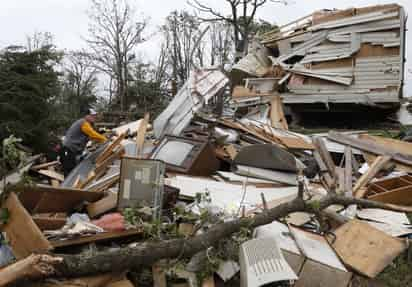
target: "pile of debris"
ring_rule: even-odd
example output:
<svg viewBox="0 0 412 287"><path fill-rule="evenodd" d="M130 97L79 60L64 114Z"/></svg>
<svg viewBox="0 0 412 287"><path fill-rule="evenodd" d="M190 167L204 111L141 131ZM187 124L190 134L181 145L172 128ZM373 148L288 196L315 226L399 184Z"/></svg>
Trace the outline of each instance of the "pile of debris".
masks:
<svg viewBox="0 0 412 287"><path fill-rule="evenodd" d="M113 129L114 138L105 145L90 148L90 152L66 178L59 174L59 161L38 163L38 156L30 158L25 166L3 180L0 226L4 238L0 246L0 287L19 283L23 286L143 286L145 276L149 286L261 286L272 283L278 286L351 286L353 278L373 279L408 248L408 237L412 232L407 213L412 212L412 143L356 132L305 135L289 131L281 98L273 94L273 81L264 101L245 111L231 109L233 102L224 103L224 95L228 92L229 78L217 69L194 71L169 105L151 124L148 113L144 118ZM297 55L303 60L301 50L308 51L326 39L344 42L363 43L364 37L346 37L346 30L338 35L322 33L309 39L303 32L301 41L314 43L287 54L285 59L278 58L276 62L289 76L315 74L295 65L286 69L283 63ZM382 13L390 18L397 16L386 10L351 17L360 25L373 14L380 19ZM350 78L333 71L321 77L351 86ZM341 27L337 20L311 26L308 31ZM21 177L28 172L44 181L40 183L21 181ZM265 86L267 78L247 79L247 85ZM233 92L234 99L240 92L250 92L238 87ZM396 41L389 37L388 46ZM150 277L143 274L148 267ZM356 48L350 45L349 54Z"/></svg>
<svg viewBox="0 0 412 287"><path fill-rule="evenodd" d="M275 92L282 96L284 103L294 107L305 105L323 104L328 110L331 105L343 106L349 104L360 104L373 107L389 108L398 107L401 99L404 80L405 58L406 17L404 9L396 4L392 4L342 10L320 11L292 22L266 34L262 35L260 43L255 43L248 55L236 64L233 71L239 85L244 77L248 77L245 86L239 86L233 94L233 106L242 107L269 101L268 97Z"/></svg>

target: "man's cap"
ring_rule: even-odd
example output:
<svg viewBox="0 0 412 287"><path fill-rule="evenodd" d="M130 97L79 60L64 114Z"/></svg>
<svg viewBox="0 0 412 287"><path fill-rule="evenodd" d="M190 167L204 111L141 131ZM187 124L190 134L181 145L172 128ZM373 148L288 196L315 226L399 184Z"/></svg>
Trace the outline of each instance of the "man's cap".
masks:
<svg viewBox="0 0 412 287"><path fill-rule="evenodd" d="M97 115L97 111L91 108L89 110L89 115Z"/></svg>

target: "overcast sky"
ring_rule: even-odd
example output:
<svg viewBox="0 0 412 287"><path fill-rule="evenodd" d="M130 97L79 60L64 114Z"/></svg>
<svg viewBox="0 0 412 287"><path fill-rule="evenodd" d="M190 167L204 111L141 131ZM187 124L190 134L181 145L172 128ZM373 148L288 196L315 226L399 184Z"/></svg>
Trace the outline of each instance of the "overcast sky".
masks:
<svg viewBox="0 0 412 287"><path fill-rule="evenodd" d="M44 31L51 32L55 38L55 42L60 49L78 49L84 47L83 37L87 36L88 20L86 12L90 4L88 0L0 0L0 48L12 44L25 44L26 35L30 35L37 31ZM285 6L280 4L269 4L259 11L258 18L279 24L284 24L311 13L316 10L325 9L358 7L379 4L391 3L395 2L403 6L408 14L412 9L412 0L385 1L359 0L293 0L291 4ZM158 26L162 24L164 18L172 11L178 9L192 10L185 0L130 0L137 8L138 12L143 14L150 19L150 30L155 31ZM150 42L140 47L139 52L147 58L154 59L156 55L158 44L155 37ZM211 6L222 10L227 9L224 0L202 0ZM406 76L410 87L412 85L412 74L407 72ZM412 56L412 44L408 48L407 59ZM412 60L407 65L407 71L412 69ZM412 20L407 22L410 31L412 27Z"/></svg>

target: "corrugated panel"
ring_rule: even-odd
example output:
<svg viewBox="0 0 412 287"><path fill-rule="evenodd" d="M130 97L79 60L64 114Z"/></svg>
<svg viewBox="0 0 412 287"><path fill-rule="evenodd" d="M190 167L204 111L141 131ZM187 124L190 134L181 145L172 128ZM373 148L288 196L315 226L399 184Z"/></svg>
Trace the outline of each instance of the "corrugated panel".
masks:
<svg viewBox="0 0 412 287"><path fill-rule="evenodd" d="M358 94L327 94L323 95L315 94L297 95L293 94L281 94L284 104L308 103L361 103L365 104L378 103L394 103L399 102L399 94L395 91L388 91L386 92L372 92L364 95Z"/></svg>
<svg viewBox="0 0 412 287"><path fill-rule="evenodd" d="M257 45L251 49L248 55L243 58L237 63L233 66L232 70L237 70L242 71L250 75L261 77L267 72L267 68L271 66L271 62L269 58L269 52L267 48L260 45Z"/></svg>
<svg viewBox="0 0 412 287"><path fill-rule="evenodd" d="M334 30L330 31L330 35L332 35L336 34L336 35L352 33L371 32L394 29L400 27L400 20L398 19L391 19L389 20L385 20L377 22L364 24L355 25Z"/></svg>
<svg viewBox="0 0 412 287"><path fill-rule="evenodd" d="M391 32L371 32L367 33L363 33L361 34L362 42L367 41L371 42L375 41L379 41L383 39L387 40L392 39L392 40L397 39L399 39L397 33ZM351 40L351 35L349 34L343 34L339 35L333 34L334 35L329 35L328 38L329 41L341 43L342 42L350 42Z"/></svg>
<svg viewBox="0 0 412 287"><path fill-rule="evenodd" d="M195 112L201 109L203 102L207 103L208 101L228 84L229 80L223 73L217 70L199 70L201 71L192 72L189 78L173 99L168 106L154 121L153 126L156 138L159 138L165 134L179 135L190 122Z"/></svg>
<svg viewBox="0 0 412 287"><path fill-rule="evenodd" d="M294 48L291 53L287 55L283 55L278 58L278 62L283 62L297 55L305 55L309 49L316 46L325 40L327 35L327 32L321 32L313 35L313 37L309 40Z"/></svg>

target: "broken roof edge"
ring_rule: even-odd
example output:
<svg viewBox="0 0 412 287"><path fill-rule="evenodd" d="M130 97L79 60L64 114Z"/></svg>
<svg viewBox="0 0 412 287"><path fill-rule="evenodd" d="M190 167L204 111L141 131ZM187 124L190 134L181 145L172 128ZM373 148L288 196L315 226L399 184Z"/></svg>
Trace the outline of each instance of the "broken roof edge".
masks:
<svg viewBox="0 0 412 287"><path fill-rule="evenodd" d="M369 13L384 11L384 10L399 9L402 19L402 14L405 14L404 7L396 3L391 3L389 4L378 5L370 6L365 6L358 8L353 7L344 9L340 9L328 10L325 9L316 11L311 14L290 22L268 32L260 36L262 45L267 45L274 42L296 36L300 34L309 32L311 31L304 28L312 27L318 24L321 24L331 22L335 20L343 19L359 15L365 15ZM311 22L301 25L297 25L294 29L281 32L283 28L292 26L297 23L298 23L304 20ZM347 13L351 13L355 15L348 16ZM338 17L338 19L333 19L334 17ZM322 16L316 16L324 14Z"/></svg>

